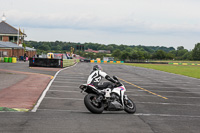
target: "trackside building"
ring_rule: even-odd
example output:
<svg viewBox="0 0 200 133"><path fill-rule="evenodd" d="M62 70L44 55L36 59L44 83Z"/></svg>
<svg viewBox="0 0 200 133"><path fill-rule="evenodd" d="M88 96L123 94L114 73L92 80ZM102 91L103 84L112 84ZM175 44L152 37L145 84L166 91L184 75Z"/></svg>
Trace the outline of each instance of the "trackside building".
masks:
<svg viewBox="0 0 200 133"><path fill-rule="evenodd" d="M22 45L24 42L24 38L28 36L27 35L23 33L19 28L19 30L8 24L6 21L5 15L3 15L2 20L0 23L0 57L15 57L20 58L20 56L24 56L25 52L27 56L30 57L34 56L36 54L36 50L32 48L26 47L27 48L22 47Z"/></svg>

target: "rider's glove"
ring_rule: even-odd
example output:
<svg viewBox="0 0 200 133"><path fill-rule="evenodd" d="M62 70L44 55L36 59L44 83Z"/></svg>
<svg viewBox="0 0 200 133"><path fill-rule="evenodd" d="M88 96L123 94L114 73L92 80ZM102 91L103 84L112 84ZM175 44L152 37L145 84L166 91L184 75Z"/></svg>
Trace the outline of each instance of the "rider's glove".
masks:
<svg viewBox="0 0 200 133"><path fill-rule="evenodd" d="M113 83L116 83L116 81L112 78L109 76L107 74L105 78Z"/></svg>

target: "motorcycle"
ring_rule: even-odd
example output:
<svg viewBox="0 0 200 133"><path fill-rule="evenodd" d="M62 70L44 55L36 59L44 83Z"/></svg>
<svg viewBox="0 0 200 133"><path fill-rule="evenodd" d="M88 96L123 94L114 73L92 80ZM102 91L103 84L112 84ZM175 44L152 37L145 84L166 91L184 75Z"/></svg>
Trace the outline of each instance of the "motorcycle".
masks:
<svg viewBox="0 0 200 133"><path fill-rule="evenodd" d="M101 114L104 110L107 111L119 111L123 110L128 113L132 114L136 112L136 107L134 103L128 96L124 94L126 90L125 86L120 82L116 76L113 76L113 80L114 78L117 82L118 80L117 84L114 84L114 88L113 89L109 88L106 88L102 90L99 90L94 86L90 84L84 84L79 87L81 89L81 93L83 92L88 93L84 98L84 103L87 109L91 112L97 114Z"/></svg>

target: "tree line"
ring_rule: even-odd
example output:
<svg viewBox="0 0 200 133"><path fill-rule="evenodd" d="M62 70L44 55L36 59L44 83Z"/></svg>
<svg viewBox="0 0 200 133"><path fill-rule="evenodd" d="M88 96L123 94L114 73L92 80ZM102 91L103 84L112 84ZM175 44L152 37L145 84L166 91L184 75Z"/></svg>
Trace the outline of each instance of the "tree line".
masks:
<svg viewBox="0 0 200 133"><path fill-rule="evenodd" d="M159 49L153 52L152 53L147 51L143 49L138 50L134 49L127 49L122 51L118 49L117 49L112 53L112 57L113 56L121 60L127 60L131 61L136 60L147 60L151 59L160 60L200 60L200 43L197 43L194 48L194 49L190 51L186 49L182 46L177 47L176 51L175 49L174 49L167 52L167 51Z"/></svg>
<svg viewBox="0 0 200 133"><path fill-rule="evenodd" d="M151 59L164 60L173 60L171 59L180 60L200 60L200 43L197 43L194 48L194 49L190 51L186 49L182 46L177 47L177 49L173 48L175 47L154 46L130 45L125 45L121 44L121 45L112 44L104 45L106 44L90 43L85 43L65 42L59 41L51 42L41 41L43 42L31 41L25 41L26 46L35 48L39 54L43 52L43 53L52 52L62 53L70 50L72 46L75 50L75 53L87 58L93 59L97 58L101 58L110 56L115 57L116 60L121 60L126 61L126 60L130 61L137 60L147 60ZM83 45L85 50L89 49L98 50L110 50L112 54L98 53L88 53L76 49L77 45L79 46Z"/></svg>

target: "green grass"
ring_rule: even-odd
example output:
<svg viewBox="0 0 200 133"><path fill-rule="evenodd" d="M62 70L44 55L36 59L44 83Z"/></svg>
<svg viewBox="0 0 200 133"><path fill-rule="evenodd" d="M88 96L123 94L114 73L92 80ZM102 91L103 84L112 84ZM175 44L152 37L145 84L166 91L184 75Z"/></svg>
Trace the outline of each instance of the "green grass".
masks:
<svg viewBox="0 0 200 133"><path fill-rule="evenodd" d="M15 110L10 108L4 107L0 107L0 111L17 111Z"/></svg>
<svg viewBox="0 0 200 133"><path fill-rule="evenodd" d="M182 65L178 66L174 65L160 64L144 64L128 63L123 63L126 65L140 67L148 68L158 70L167 72L171 73L178 74L191 77L200 79L200 66L180 66Z"/></svg>
<svg viewBox="0 0 200 133"><path fill-rule="evenodd" d="M75 60L73 59L63 59L63 67L67 67L71 66L75 64ZM76 59L76 62L80 62L80 60L78 59Z"/></svg>

